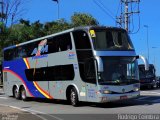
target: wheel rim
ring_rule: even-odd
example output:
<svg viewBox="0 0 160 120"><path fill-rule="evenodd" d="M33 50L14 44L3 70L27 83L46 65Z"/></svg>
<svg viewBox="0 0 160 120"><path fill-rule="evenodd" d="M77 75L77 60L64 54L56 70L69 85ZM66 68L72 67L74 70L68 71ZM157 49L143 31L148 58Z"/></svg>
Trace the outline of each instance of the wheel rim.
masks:
<svg viewBox="0 0 160 120"><path fill-rule="evenodd" d="M15 87L14 92L15 98L18 98L18 89L16 88Z"/></svg>
<svg viewBox="0 0 160 120"><path fill-rule="evenodd" d="M71 92L71 96L70 97L72 106L73 105L75 105L75 100L76 102L75 98L76 100L76 95L74 91L72 89Z"/></svg>
<svg viewBox="0 0 160 120"><path fill-rule="evenodd" d="M26 99L26 93L24 89L23 89L21 94L21 98L24 99Z"/></svg>

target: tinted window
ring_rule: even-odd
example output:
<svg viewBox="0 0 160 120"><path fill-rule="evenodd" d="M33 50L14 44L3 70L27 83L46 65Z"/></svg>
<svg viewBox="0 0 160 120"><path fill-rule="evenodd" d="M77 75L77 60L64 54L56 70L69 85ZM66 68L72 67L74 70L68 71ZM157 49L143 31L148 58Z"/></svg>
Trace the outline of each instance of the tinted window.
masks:
<svg viewBox="0 0 160 120"><path fill-rule="evenodd" d="M72 48L71 38L69 33L67 34L65 34L58 36L53 37L48 39L47 43L48 45L48 52L51 53L59 52L69 50L73 49Z"/></svg>
<svg viewBox="0 0 160 120"><path fill-rule="evenodd" d="M8 61L11 60L15 59L17 56L17 49L15 48L11 48L13 49L8 49L4 51L4 60Z"/></svg>
<svg viewBox="0 0 160 120"><path fill-rule="evenodd" d="M32 69L26 69L25 72L26 76L29 81L53 81L68 80L73 80L74 78L74 70L73 65L60 65L58 66L47 67Z"/></svg>
<svg viewBox="0 0 160 120"><path fill-rule="evenodd" d="M28 43L30 44L23 45L24 50L25 49L27 56L27 57L31 57L36 55L34 54L32 54L32 53L35 48L38 48L38 43L39 45L40 41L35 41L37 42Z"/></svg>
<svg viewBox="0 0 160 120"><path fill-rule="evenodd" d="M89 38L87 33L83 31L77 31L73 32L73 34L74 40L76 48L77 49L91 49L91 46Z"/></svg>
<svg viewBox="0 0 160 120"><path fill-rule="evenodd" d="M71 40L70 33L66 33L68 34L65 34L57 36L51 38L45 39L38 41L27 44L20 46L10 49L4 51L4 60L8 60L7 61L16 59L20 58L36 56L38 52L38 50L40 50L40 54L38 55L41 55L51 53L59 52L63 51L70 50L72 49L72 45ZM45 41L47 42L43 45L40 44L44 41Z"/></svg>
<svg viewBox="0 0 160 120"><path fill-rule="evenodd" d="M28 57L27 56L27 52L25 47L24 46L20 46L18 47L17 48L17 57L16 58Z"/></svg>
<svg viewBox="0 0 160 120"><path fill-rule="evenodd" d="M93 58L93 54L89 38L87 33L83 31L77 31L73 32L73 35L76 49L79 66L80 76L81 77L83 81L90 83L96 83L96 79L95 75L96 75L95 71L95 67L94 60L91 58Z"/></svg>
<svg viewBox="0 0 160 120"><path fill-rule="evenodd" d="M134 48L131 42L130 38L127 33L127 32L123 30L109 29L101 29L103 30L98 29L100 30L95 30L95 36L92 37L92 38L94 41L94 48L97 50L117 50L115 51L120 50L134 50Z"/></svg>

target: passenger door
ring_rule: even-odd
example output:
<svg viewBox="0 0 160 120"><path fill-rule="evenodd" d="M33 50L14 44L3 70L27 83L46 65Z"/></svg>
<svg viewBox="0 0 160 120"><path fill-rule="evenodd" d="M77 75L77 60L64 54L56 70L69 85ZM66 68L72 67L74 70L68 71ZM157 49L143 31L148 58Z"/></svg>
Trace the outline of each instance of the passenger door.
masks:
<svg viewBox="0 0 160 120"><path fill-rule="evenodd" d="M85 62L85 77L86 87L87 97L87 101L94 102L96 102L97 97L97 93L96 95L98 88L97 89L96 74L96 69L95 64L96 66L96 61L92 58L88 60Z"/></svg>

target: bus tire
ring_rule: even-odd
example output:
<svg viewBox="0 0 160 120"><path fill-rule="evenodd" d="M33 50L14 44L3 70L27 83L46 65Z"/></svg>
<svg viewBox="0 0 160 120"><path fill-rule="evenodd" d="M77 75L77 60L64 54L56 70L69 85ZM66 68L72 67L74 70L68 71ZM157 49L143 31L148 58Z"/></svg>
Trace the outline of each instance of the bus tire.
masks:
<svg viewBox="0 0 160 120"><path fill-rule="evenodd" d="M22 87L20 91L20 95L22 96L20 96L23 101L27 101L28 99L27 98L26 91L24 87Z"/></svg>
<svg viewBox="0 0 160 120"><path fill-rule="evenodd" d="M20 95L19 92L18 87L14 87L13 90L13 94L16 99L20 99Z"/></svg>
<svg viewBox="0 0 160 120"><path fill-rule="evenodd" d="M70 92L70 101L71 105L75 107L78 106L79 100L78 99L78 95L76 89L73 87Z"/></svg>

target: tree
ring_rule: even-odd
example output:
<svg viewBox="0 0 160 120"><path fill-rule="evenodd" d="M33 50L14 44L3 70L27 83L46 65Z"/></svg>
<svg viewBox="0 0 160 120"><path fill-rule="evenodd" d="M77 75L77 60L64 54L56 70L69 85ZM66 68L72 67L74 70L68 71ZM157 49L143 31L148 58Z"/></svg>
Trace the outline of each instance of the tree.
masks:
<svg viewBox="0 0 160 120"><path fill-rule="evenodd" d="M94 17L89 14L81 13L74 13L74 14L71 18L71 22L73 26L73 27L82 26L96 25L100 24L98 22Z"/></svg>
<svg viewBox="0 0 160 120"><path fill-rule="evenodd" d="M46 35L52 34L58 32L68 29L72 27L70 23L69 23L64 19L60 19L60 20L49 22L47 22L44 26L44 30Z"/></svg>
<svg viewBox="0 0 160 120"><path fill-rule="evenodd" d="M23 14L24 10L22 7L22 5L24 2L24 0L1 0L0 5L1 3L0 21L4 23L5 27L7 25L11 26L15 23L18 22L19 15L20 16Z"/></svg>
<svg viewBox="0 0 160 120"><path fill-rule="evenodd" d="M31 27L30 25L32 32L33 38L37 38L41 37L45 35L45 32L43 28L44 25L41 23L40 22L39 20L31 24Z"/></svg>
<svg viewBox="0 0 160 120"><path fill-rule="evenodd" d="M2 48L11 45L16 44L30 40L41 37L47 35L59 32L73 27L82 26L94 25L98 25L98 23L96 19L90 15L89 14L81 13L76 13L72 16L71 17L71 22L68 22L64 19L62 19L55 21L48 22L44 24L40 23L40 21L39 20L32 23L28 20L20 19L18 24L14 24L9 27L6 27L4 32L0 37L0 39L3 41L0 41L2 43L0 43Z"/></svg>

